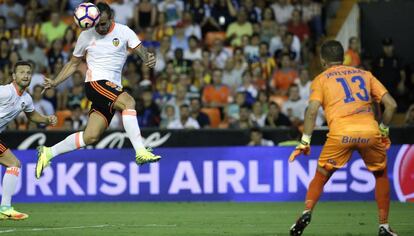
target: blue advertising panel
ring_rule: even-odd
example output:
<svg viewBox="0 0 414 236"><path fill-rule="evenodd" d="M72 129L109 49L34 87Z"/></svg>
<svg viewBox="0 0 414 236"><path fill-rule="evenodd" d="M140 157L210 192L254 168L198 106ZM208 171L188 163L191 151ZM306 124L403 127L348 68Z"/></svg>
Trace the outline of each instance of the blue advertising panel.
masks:
<svg viewBox="0 0 414 236"><path fill-rule="evenodd" d="M134 151L130 149L79 150L57 157L46 170L40 180L35 179L36 152L34 150L14 151L22 163L20 180L13 202L120 201L304 201L307 187L314 175L317 163L317 158L321 150L321 146L313 146L311 156L300 156L294 163L288 163L288 158L293 148L289 147L244 147L190 148L159 148L154 151L164 157L160 162L140 167L134 163ZM321 200L374 200L375 178L365 167L359 155L355 152L349 163L342 169L337 171L326 186ZM394 145L388 152L388 168L392 188L391 195L393 200L409 201L414 199L413 179L414 173L414 145ZM2 167L1 174L5 173Z"/></svg>

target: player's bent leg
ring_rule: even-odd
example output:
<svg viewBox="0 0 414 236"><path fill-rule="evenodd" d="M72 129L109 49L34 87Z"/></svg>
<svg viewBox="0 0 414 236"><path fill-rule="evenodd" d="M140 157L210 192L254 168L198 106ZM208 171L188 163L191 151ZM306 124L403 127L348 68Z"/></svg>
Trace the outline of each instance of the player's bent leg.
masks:
<svg viewBox="0 0 414 236"><path fill-rule="evenodd" d="M124 93L120 94L116 100L114 104L114 108L122 112L122 119L125 131L126 131L127 135L131 142L136 152L136 161L138 165L141 165L147 163L155 162L160 161L161 157L153 154L151 149L146 149L144 145L139 126L137 119L137 114L135 108L135 101L128 93L124 92Z"/></svg>
<svg viewBox="0 0 414 236"><path fill-rule="evenodd" d="M83 139L86 145L90 145L96 143L100 138L102 134L103 134L107 127L107 121L105 117L98 112L96 111L95 111L90 114L88 122L83 135Z"/></svg>
<svg viewBox="0 0 414 236"><path fill-rule="evenodd" d="M306 227L310 224L312 211L318 200L323 191L324 186L335 171L336 170L331 168L327 169L318 165L315 175L310 184L308 190L306 197L305 205L305 209L302 214L297 220L290 228L290 236L297 236L301 235Z"/></svg>
<svg viewBox="0 0 414 236"><path fill-rule="evenodd" d="M15 191L20 173L20 162L12 152L8 148L2 153L0 155L0 164L4 165L7 169L3 177L2 188L3 186L2 192L2 196L0 210L0 220L22 220L28 218L28 214L18 212L11 206L11 202L12 196Z"/></svg>

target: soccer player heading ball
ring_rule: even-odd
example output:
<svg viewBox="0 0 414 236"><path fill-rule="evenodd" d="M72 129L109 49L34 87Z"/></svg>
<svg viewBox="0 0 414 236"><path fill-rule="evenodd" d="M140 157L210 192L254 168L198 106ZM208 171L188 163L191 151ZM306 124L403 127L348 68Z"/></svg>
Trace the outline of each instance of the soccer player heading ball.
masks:
<svg viewBox="0 0 414 236"><path fill-rule="evenodd" d="M9 122L12 121L23 111L30 120L36 123L42 123L48 125L56 125L57 120L56 116L44 116L35 111L32 98L26 91L27 88L30 84L32 76L32 65L28 62L20 61L15 64L12 76L13 76L13 82L9 84L0 86L0 133L7 127ZM14 154L10 150L4 142L0 140L0 164L6 167L6 170L2 181L2 196L0 210L0 220L22 220L28 218L28 215L17 211L11 206L11 200L17 185L20 173L20 162Z"/></svg>
<svg viewBox="0 0 414 236"><path fill-rule="evenodd" d="M387 172L386 151L390 145L390 141L388 137L388 126L396 109L397 105L395 101L384 87L370 72L352 67L342 65L344 58L344 51L342 45L337 41L330 40L324 43L321 48L321 63L327 69L314 79L311 86L311 93L305 117L304 131L301 142L291 154L289 161L293 161L299 154L309 155L311 136L319 106L323 107L327 118L329 129L328 137L319 158L316 174L309 186L305 203L305 208L302 215L290 229L290 235L294 236L301 235L311 220L311 214L323 190L324 186L335 171L346 164L355 149L359 152L367 167L374 175L376 180L375 195L378 207L379 221L379 236L397 236L388 226L388 216L390 200L389 194L390 190ZM372 106L374 102L381 102L385 107L382 124L378 125L373 113Z"/></svg>
<svg viewBox="0 0 414 236"><path fill-rule="evenodd" d="M57 86L72 75L76 70L85 55L88 69L86 73L85 86L86 97L92 102L88 123L84 131L78 132L70 135L62 141L51 147L42 146L38 147L38 160L36 168L36 177L39 179L44 168L48 166L52 158L58 155L78 149L96 142L107 128L116 110L121 111L123 124L127 134L136 152L136 161L138 165L158 161L161 157L152 153L144 147L136 115L135 105L135 101L128 93L123 91L121 83L121 72L127 56L127 49L130 48L141 57L146 66L153 68L155 65L155 56L147 51L135 33L127 26L120 24L114 22L112 12L108 4L101 2L96 5L100 12L100 19L98 24L94 27L84 31L80 35L76 43L72 58L63 68L55 79L46 78L44 84L45 89Z"/></svg>

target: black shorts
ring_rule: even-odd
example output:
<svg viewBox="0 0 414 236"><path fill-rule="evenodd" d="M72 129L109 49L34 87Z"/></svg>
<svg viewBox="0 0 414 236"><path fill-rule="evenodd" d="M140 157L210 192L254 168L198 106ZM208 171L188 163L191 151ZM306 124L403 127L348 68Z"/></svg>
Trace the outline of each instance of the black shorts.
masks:
<svg viewBox="0 0 414 236"><path fill-rule="evenodd" d="M6 144L0 139L0 155L4 153L8 148Z"/></svg>
<svg viewBox="0 0 414 236"><path fill-rule="evenodd" d="M97 81L85 82L85 92L87 97L92 103L91 108L89 112L89 116L92 112L96 112L104 117L106 121L108 126L111 120L114 115L115 111L113 107L119 95L123 93L123 89L112 82L105 80L101 80Z"/></svg>

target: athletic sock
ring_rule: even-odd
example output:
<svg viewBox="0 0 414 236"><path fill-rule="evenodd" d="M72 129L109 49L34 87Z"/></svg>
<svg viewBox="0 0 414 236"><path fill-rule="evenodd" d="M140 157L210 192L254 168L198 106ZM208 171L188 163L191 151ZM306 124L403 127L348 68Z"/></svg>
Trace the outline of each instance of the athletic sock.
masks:
<svg viewBox="0 0 414 236"><path fill-rule="evenodd" d="M86 146L83 137L83 133L85 132L78 132L70 135L60 142L51 147L52 158L58 155L72 151L80 148Z"/></svg>
<svg viewBox="0 0 414 236"><path fill-rule="evenodd" d="M17 185L18 179L20 172L20 168L16 167L8 167L4 175L2 185L3 183L3 189L1 203L2 208L5 207L10 207L11 205L11 201L12 195L13 195Z"/></svg>
<svg viewBox="0 0 414 236"><path fill-rule="evenodd" d="M122 111L122 117L123 125L127 135L131 142L136 152L140 149L145 147L144 146L143 141L138 123L136 110L132 109L127 109Z"/></svg>
<svg viewBox="0 0 414 236"><path fill-rule="evenodd" d="M386 169L382 171L373 172L376 180L375 193L375 198L377 203L378 209L379 224L387 224L388 222L388 217L390 201L390 193L389 180L387 176L387 171Z"/></svg>

